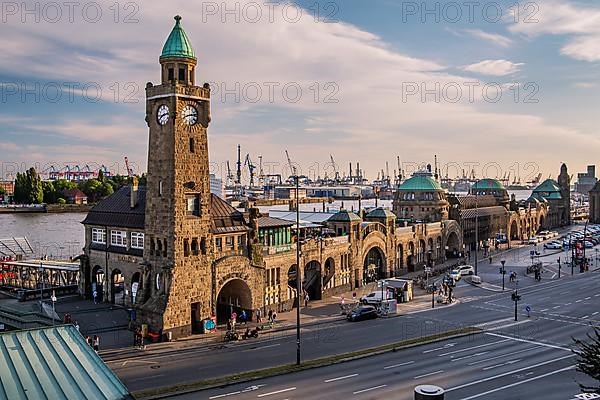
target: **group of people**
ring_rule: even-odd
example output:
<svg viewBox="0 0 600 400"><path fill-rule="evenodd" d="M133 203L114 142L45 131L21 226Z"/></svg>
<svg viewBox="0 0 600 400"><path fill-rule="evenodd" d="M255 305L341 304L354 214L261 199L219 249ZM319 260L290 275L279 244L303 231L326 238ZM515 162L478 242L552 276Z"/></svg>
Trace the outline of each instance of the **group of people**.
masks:
<svg viewBox="0 0 600 400"><path fill-rule="evenodd" d="M145 349L143 332L142 331L141 327L137 327L134 332L134 348L140 349L141 350Z"/></svg>
<svg viewBox="0 0 600 400"><path fill-rule="evenodd" d="M94 337L90 337L89 335L87 336L86 337L86 342L93 348L96 353L98 353L99 349L99 336L95 335L92 336Z"/></svg>
<svg viewBox="0 0 600 400"><path fill-rule="evenodd" d="M517 280L517 275L516 271L510 271L509 278L509 282L516 282Z"/></svg>

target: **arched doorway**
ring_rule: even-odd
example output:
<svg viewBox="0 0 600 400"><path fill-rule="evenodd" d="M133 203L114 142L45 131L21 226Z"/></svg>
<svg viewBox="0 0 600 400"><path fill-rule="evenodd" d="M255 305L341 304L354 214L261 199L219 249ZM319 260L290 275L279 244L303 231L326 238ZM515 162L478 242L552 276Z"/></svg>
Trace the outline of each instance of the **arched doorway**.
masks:
<svg viewBox="0 0 600 400"><path fill-rule="evenodd" d="M385 261L385 257L383 251L378 247L372 247L368 252L365 257L364 262L363 281L366 283L374 282L378 280L387 278Z"/></svg>
<svg viewBox="0 0 600 400"><path fill-rule="evenodd" d="M324 265L323 278L322 287L327 289L327 285L331 282L333 288L335 285L335 264L334 259L330 257L326 261Z"/></svg>
<svg viewBox="0 0 600 400"><path fill-rule="evenodd" d="M303 292L308 293L310 300L320 300L322 296L321 275L321 264L317 261L313 260L307 264L304 269L304 273L302 285Z"/></svg>
<svg viewBox="0 0 600 400"><path fill-rule="evenodd" d="M119 269L113 269L111 276L111 286L110 290L111 296L111 303L116 304L124 304L124 277Z"/></svg>
<svg viewBox="0 0 600 400"><path fill-rule="evenodd" d="M542 230L546 228L545 217L544 215L541 215L539 221L539 225L538 230Z"/></svg>
<svg viewBox="0 0 600 400"><path fill-rule="evenodd" d="M227 282L220 290L217 299L217 323L224 323L231 318L232 313L234 312L239 316L242 310L245 310L249 318L251 317L253 309L252 294L248 285L242 279L234 279Z"/></svg>
<svg viewBox="0 0 600 400"><path fill-rule="evenodd" d="M91 290L92 290L91 294L93 297L93 293L96 292L96 298L98 302L102 301L104 297L104 284L105 278L104 271L102 267L97 265L92 269L91 283L92 281Z"/></svg>
<svg viewBox="0 0 600 400"><path fill-rule="evenodd" d="M399 244L397 250L398 263L397 264L398 269L402 269L404 266L404 246L401 244Z"/></svg>
<svg viewBox="0 0 600 400"><path fill-rule="evenodd" d="M458 234L455 232L450 232L446 243L446 254L447 258L454 258L458 257L459 253L459 241Z"/></svg>
<svg viewBox="0 0 600 400"><path fill-rule="evenodd" d="M407 266L408 272L414 272L415 268L415 256L414 258L415 252L415 247L413 242L409 242L408 247Z"/></svg>
<svg viewBox="0 0 600 400"><path fill-rule="evenodd" d="M131 282L131 291L130 296L131 304L135 304L136 300L138 297L140 292L140 288L141 274L137 272L133 274Z"/></svg>
<svg viewBox="0 0 600 400"><path fill-rule="evenodd" d="M510 231L510 239L513 240L519 240L520 238L519 232L518 225L516 220L513 220L511 224Z"/></svg>
<svg viewBox="0 0 600 400"><path fill-rule="evenodd" d="M430 266L432 265L435 258L434 249L434 243L432 238L429 238L427 244L427 265Z"/></svg>

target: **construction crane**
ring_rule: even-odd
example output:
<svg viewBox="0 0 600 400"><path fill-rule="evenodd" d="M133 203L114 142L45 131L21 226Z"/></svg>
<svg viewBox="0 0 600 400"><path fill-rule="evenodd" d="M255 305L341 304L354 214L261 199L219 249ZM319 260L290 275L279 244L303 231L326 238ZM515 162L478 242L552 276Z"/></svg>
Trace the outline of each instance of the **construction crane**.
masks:
<svg viewBox="0 0 600 400"><path fill-rule="evenodd" d="M296 167L293 166L288 152L286 148L285 152L288 164L291 170L292 174L292 176L296 176Z"/></svg>
<svg viewBox="0 0 600 400"><path fill-rule="evenodd" d="M125 156L124 159L128 177L133 175L133 171L130 167L129 165L128 158L129 157Z"/></svg>
<svg viewBox="0 0 600 400"><path fill-rule="evenodd" d="M261 155L258 156L259 160L259 169L258 182L260 187L264 186L265 182L265 175L263 169L263 156Z"/></svg>
<svg viewBox="0 0 600 400"><path fill-rule="evenodd" d="M230 164L228 160L227 163L227 186L231 186L233 184L233 180L234 178L230 168Z"/></svg>
<svg viewBox="0 0 600 400"><path fill-rule="evenodd" d="M334 178L336 182L340 180L340 176L335 163L334 159L332 155L330 155L330 158L332 165L334 173Z"/></svg>
<svg viewBox="0 0 600 400"><path fill-rule="evenodd" d="M247 154L245 159L244 166L247 166L249 171L250 177L249 187L254 187L254 172L256 168L256 167L252 162L250 158L249 154Z"/></svg>

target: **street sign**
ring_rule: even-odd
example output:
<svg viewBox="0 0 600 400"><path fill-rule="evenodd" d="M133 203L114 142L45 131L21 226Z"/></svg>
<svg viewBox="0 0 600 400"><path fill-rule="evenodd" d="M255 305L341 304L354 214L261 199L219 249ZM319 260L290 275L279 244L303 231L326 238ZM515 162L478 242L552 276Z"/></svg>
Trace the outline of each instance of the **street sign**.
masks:
<svg viewBox="0 0 600 400"><path fill-rule="evenodd" d="M526 312L528 312L528 314L531 310L531 308L528 304L525 308Z"/></svg>
<svg viewBox="0 0 600 400"><path fill-rule="evenodd" d="M430 268L432 267L425 267L424 272L429 273L430 273L432 269Z"/></svg>

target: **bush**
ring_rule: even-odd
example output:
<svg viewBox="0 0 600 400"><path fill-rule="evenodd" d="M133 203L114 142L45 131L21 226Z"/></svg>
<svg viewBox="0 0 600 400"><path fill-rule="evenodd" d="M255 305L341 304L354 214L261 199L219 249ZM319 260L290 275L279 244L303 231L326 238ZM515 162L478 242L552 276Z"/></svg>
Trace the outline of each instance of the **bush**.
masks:
<svg viewBox="0 0 600 400"><path fill-rule="evenodd" d="M65 199L61 197L62 198L58 198L57 201L58 204L62 205L66 204L66 200Z"/></svg>

